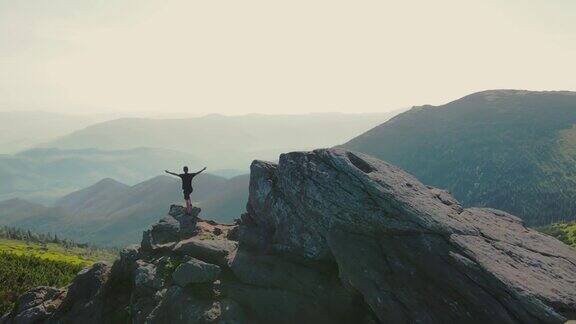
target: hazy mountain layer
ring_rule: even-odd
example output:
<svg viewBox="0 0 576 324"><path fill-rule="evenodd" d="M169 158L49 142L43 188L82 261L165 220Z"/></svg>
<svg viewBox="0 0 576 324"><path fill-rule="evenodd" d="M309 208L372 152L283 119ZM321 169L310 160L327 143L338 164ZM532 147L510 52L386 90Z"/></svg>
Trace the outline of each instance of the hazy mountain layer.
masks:
<svg viewBox="0 0 576 324"><path fill-rule="evenodd" d="M104 179L91 186L67 195L56 202L54 207L48 207L19 199L13 199L0 202L0 225L9 225L44 232L55 233L79 241L105 245L122 246L136 242L142 231L157 220L158 215L165 213L166 206L175 203L181 203L183 198L178 177L158 176L130 187L113 179ZM248 175L239 176L228 180L224 178L203 173L195 179L192 199L195 206L200 206L221 222L232 222L234 218L239 218L246 205L249 179Z"/></svg>
<svg viewBox="0 0 576 324"><path fill-rule="evenodd" d="M0 153L9 154L15 153L22 150L28 149L34 146L78 130L106 119L105 117L78 115L71 115L42 112L15 112L0 112Z"/></svg>
<svg viewBox="0 0 576 324"><path fill-rule="evenodd" d="M199 168L202 163L192 154L163 149L140 148L136 149L108 151L95 149L68 150L52 149L33 149L14 155L0 155L0 200L12 198L21 198L32 199L45 203L50 203L55 199L71 192L90 185L104 178L114 178L125 183L133 184L162 173L164 169L173 169L178 170L184 165L189 165L192 169Z"/></svg>
<svg viewBox="0 0 576 324"><path fill-rule="evenodd" d="M476 93L439 107L429 106L416 107L378 126L346 143L342 147L370 154L400 166L413 174L425 183L448 189L467 206L475 205L499 208L523 217L530 224L544 224L556 221L576 219L576 92L538 92L507 90L498 90Z"/></svg>
<svg viewBox="0 0 576 324"><path fill-rule="evenodd" d="M344 114L331 113L327 114L292 115L255 115L231 116L211 115L199 118L177 119L120 119L97 124L45 144L46 147L54 147L70 149L88 148L111 149L126 149L138 147L154 147L170 149L191 153L207 163L212 170L226 168L247 170L251 161L257 158L265 158L274 159L283 151L332 146L345 141L387 120L392 114Z"/></svg>

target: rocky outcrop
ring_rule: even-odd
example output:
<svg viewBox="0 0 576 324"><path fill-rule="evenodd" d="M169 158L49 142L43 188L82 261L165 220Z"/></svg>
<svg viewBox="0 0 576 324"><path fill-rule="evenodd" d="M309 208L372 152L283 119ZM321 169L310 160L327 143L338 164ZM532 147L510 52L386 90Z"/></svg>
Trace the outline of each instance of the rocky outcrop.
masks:
<svg viewBox="0 0 576 324"><path fill-rule="evenodd" d="M141 244L142 249L147 250L147 251L165 247L175 243L184 238L194 236L197 232L196 225L198 216L201 210L199 208L195 207L191 210L190 215L182 212L181 206L172 205L170 209L169 213L157 223L143 233L143 238Z"/></svg>
<svg viewBox="0 0 576 324"><path fill-rule="evenodd" d="M465 209L446 191L426 186L398 168L367 156L339 149L282 154L278 164L256 161L251 166L250 194L246 212L236 225L217 224L198 218L199 210L186 216L182 207L172 206L168 215L143 234L142 246L125 249L111 268L104 264L97 264L81 273L66 290L33 290L22 297L15 309L3 319L3 323L23 323L22 316L39 323L73 323L78 320L93 323L428 323L561 323L576 316L576 252L555 239L526 228L518 218L497 210L477 208Z"/></svg>
<svg viewBox="0 0 576 324"><path fill-rule="evenodd" d="M190 260L179 265L175 270L172 276L174 284L175 284L181 287L185 287L191 284L200 283L211 283L216 280L221 271L219 266L207 263L194 258L191 258Z"/></svg>
<svg viewBox="0 0 576 324"><path fill-rule="evenodd" d="M312 152L299 152L282 155L278 165L260 162L253 163L248 210L251 226L245 226L243 237L260 247L270 246L274 253L293 255L319 261L336 262L340 279L358 291L380 321L403 322L419 321L428 322L560 322L576 313L576 256L573 250L554 239L525 228L518 218L499 211L475 208L463 209L458 202L443 191L427 187L401 169L367 156L342 150L320 150Z"/></svg>
<svg viewBox="0 0 576 324"><path fill-rule="evenodd" d="M3 317L0 322L23 323L35 323L45 321L49 319L51 315L61 303L62 299L65 295L66 291L50 287L37 287L23 294L17 301L12 314L8 314Z"/></svg>

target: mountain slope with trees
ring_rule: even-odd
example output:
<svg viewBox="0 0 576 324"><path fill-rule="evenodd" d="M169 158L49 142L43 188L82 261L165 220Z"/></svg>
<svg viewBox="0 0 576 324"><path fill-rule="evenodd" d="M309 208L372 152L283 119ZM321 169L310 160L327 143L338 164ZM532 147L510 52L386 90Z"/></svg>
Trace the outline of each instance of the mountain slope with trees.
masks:
<svg viewBox="0 0 576 324"><path fill-rule="evenodd" d="M23 198L46 203L50 203L62 196L90 185L104 178L110 177L125 183L132 184L140 182L160 173L167 168L180 168L184 165L189 165L192 169L200 167L203 163L193 155L172 150L153 148L136 148L124 150L107 150L91 149L65 150L50 148L44 149L32 149L13 155L0 155L0 200L12 198Z"/></svg>
<svg viewBox="0 0 576 324"><path fill-rule="evenodd" d="M416 176L426 184L447 189L466 205L486 206L504 210L522 217L531 225L537 225L576 219L576 93L563 91L555 92L539 92L512 90L495 90L476 93L441 106L427 106L415 107L353 139L342 146L349 149L369 154L399 166Z"/></svg>
<svg viewBox="0 0 576 324"><path fill-rule="evenodd" d="M166 206L175 203L181 203L183 198L179 179L175 177L158 176L132 186L127 185L109 178L100 181L93 185L69 194L57 200L53 206L46 206L21 199L12 199L0 202L0 225L6 225L46 232L55 233L78 241L110 246L123 246L136 242L142 231L157 220L158 215L164 213ZM220 222L231 222L240 216L247 202L249 176L245 175L227 179L209 174L200 174L193 184L195 189L192 195L193 204L200 207Z"/></svg>

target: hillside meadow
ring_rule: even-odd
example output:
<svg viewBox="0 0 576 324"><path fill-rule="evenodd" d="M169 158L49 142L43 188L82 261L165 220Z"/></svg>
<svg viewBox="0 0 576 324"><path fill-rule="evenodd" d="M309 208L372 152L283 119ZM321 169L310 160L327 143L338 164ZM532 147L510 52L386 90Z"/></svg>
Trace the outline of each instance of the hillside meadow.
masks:
<svg viewBox="0 0 576 324"><path fill-rule="evenodd" d="M38 242L5 238L0 238L0 314L9 311L13 305L17 296L36 286L47 286L62 287L67 285L82 268L100 260L112 261L116 255L112 251L70 244Z"/></svg>

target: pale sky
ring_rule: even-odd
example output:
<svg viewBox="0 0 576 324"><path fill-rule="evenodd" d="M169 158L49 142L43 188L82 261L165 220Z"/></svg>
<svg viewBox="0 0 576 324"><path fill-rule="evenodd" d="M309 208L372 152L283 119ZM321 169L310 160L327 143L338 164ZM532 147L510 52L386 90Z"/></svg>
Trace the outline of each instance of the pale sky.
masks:
<svg viewBox="0 0 576 324"><path fill-rule="evenodd" d="M332 111L349 112L377 112L424 104L441 104L476 91L501 88L540 90L576 90L576 0L424 0L418 1L258 0L101 0L0 0L0 110L41 110L62 112L139 111L240 114L247 113L299 113Z"/></svg>

